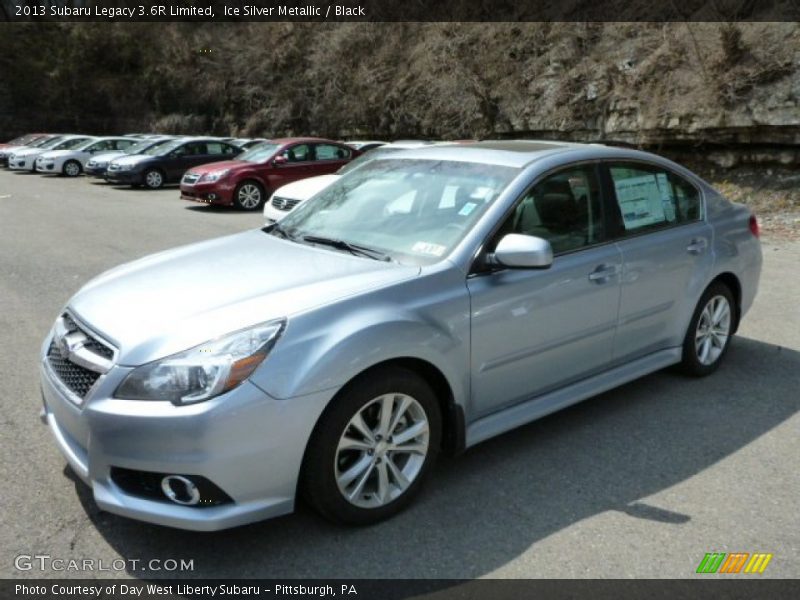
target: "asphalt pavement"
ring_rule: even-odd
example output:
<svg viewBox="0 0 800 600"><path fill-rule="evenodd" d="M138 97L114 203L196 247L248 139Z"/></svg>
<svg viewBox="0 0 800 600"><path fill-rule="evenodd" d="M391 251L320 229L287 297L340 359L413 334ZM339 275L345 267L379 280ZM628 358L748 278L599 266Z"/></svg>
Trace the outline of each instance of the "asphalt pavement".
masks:
<svg viewBox="0 0 800 600"><path fill-rule="evenodd" d="M715 375L698 381L664 370L475 447L460 457L441 460L425 492L408 511L375 527L352 529L333 526L303 507L290 516L213 534L193 533L144 524L99 511L88 488L74 477L39 419L38 356L40 344L63 305L86 280L111 267L159 250L261 226L260 215L181 202L175 187L156 192L118 188L88 180L12 173L0 170L0 470L0 577L133 577L544 578L692 578L706 552L766 552L774 555L764 574L735 577L800 577L800 243L763 239L765 263L757 303L744 320L723 365ZM40 556L101 562L107 571L18 570L29 562L16 556ZM192 571L158 571L151 559L192 561Z"/></svg>

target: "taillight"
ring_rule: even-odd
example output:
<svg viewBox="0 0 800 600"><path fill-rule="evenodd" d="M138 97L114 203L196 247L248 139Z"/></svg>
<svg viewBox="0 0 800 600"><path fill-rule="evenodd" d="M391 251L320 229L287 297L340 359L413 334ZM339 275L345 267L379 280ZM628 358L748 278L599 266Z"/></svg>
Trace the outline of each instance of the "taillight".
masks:
<svg viewBox="0 0 800 600"><path fill-rule="evenodd" d="M759 225L757 219L755 215L751 215L749 219L749 229L752 234L756 237L760 237L760 230Z"/></svg>

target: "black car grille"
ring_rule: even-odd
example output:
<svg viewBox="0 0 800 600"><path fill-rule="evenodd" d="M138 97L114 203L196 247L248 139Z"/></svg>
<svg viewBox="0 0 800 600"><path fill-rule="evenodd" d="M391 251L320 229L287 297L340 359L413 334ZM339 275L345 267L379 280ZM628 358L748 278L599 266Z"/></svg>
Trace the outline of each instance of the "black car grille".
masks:
<svg viewBox="0 0 800 600"><path fill-rule="evenodd" d="M91 388L99 378L101 374L71 361L63 356L54 339L48 348L47 359L50 366L57 377L68 389L81 399L85 398ZM64 314L61 318L66 329L71 332L79 331L87 338L83 343L84 348L103 359L109 360L113 359L114 353L113 349L95 338L88 332L77 324L68 314Z"/></svg>
<svg viewBox="0 0 800 600"><path fill-rule="evenodd" d="M100 376L100 374L85 368L72 362L67 359L62 358L54 343L51 343L48 352L48 362L58 378L66 387L80 398L84 398Z"/></svg>
<svg viewBox="0 0 800 600"><path fill-rule="evenodd" d="M272 206L277 209L283 211L289 211L293 209L297 204L301 201L297 199L292 199L280 197L275 196L272 200Z"/></svg>

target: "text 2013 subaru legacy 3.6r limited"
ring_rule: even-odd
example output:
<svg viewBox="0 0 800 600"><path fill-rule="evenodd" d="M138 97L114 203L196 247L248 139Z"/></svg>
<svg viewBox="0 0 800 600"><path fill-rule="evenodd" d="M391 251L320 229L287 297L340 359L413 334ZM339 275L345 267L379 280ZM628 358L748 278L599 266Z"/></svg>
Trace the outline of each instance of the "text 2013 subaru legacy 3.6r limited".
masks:
<svg viewBox="0 0 800 600"><path fill-rule="evenodd" d="M455 453L483 440L641 376L679 362L690 375L708 375L719 366L741 319L754 300L762 264L757 221L746 207L729 202L687 169L648 153L600 146L541 142L484 142L471 145L420 148L365 162L304 203L276 225L166 251L116 268L90 281L65 306L42 347L41 370L45 420L70 465L91 488L101 509L136 519L187 529L214 530L288 513L301 495L325 517L348 524L368 524L399 512L421 488L439 451Z"/></svg>

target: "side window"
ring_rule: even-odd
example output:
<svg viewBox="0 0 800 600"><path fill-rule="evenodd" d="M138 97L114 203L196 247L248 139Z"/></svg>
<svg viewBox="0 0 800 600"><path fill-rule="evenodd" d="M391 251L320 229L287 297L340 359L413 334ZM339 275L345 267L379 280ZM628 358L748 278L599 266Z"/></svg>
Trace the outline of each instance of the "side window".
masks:
<svg viewBox="0 0 800 600"><path fill-rule="evenodd" d="M234 146L226 144L223 144L223 154L228 155L236 155L240 153L241 151L240 149Z"/></svg>
<svg viewBox="0 0 800 600"><path fill-rule="evenodd" d="M104 140L91 145L86 150L90 152L97 152L106 151L112 149L112 144L109 140Z"/></svg>
<svg viewBox="0 0 800 600"><path fill-rule="evenodd" d="M199 156L204 155L208 153L207 148L207 144L204 142L191 142L186 144L182 147L184 150L183 156Z"/></svg>
<svg viewBox="0 0 800 600"><path fill-rule="evenodd" d="M206 144L207 154L212 155L219 155L226 154L227 145L220 142L210 142Z"/></svg>
<svg viewBox="0 0 800 600"><path fill-rule="evenodd" d="M348 149L330 144L317 144L315 150L315 159L320 161L325 160L345 160L349 158L351 153Z"/></svg>
<svg viewBox="0 0 800 600"><path fill-rule="evenodd" d="M311 160L311 148L309 144L299 144L285 150L280 154L286 157L288 162L302 162Z"/></svg>
<svg viewBox="0 0 800 600"><path fill-rule="evenodd" d="M609 169L619 209L624 233L667 227L699 219L700 213L700 200L696 188L675 174L659 168L636 164L611 164Z"/></svg>
<svg viewBox="0 0 800 600"><path fill-rule="evenodd" d="M555 254L577 250L602 241L605 235L599 181L594 166L584 166L565 170L547 177L524 194L507 220L500 229L490 247L494 248L501 238L508 233L516 233L540 237L549 241Z"/></svg>
<svg viewBox="0 0 800 600"><path fill-rule="evenodd" d="M117 150L124 150L128 148L134 144L134 140L117 140L115 144Z"/></svg>

